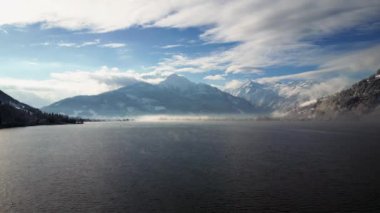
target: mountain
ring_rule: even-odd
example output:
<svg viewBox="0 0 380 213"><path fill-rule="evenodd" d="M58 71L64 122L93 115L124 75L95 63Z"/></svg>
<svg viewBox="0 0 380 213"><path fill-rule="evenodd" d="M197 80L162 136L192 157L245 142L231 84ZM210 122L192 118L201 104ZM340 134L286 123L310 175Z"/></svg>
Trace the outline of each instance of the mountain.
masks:
<svg viewBox="0 0 380 213"><path fill-rule="evenodd" d="M232 95L246 99L248 101L257 108L262 110L263 111L273 111L278 103L284 99L276 92L271 88L259 83L251 81L248 81L238 88L234 90L230 91Z"/></svg>
<svg viewBox="0 0 380 213"><path fill-rule="evenodd" d="M253 106L246 100L233 96L209 85L198 83L194 83L183 77L174 74L168 77L167 79L156 85L150 84L143 82L136 82L116 90L92 96L78 96L62 100L43 108L43 110L48 112L63 113L67 115L86 117L119 117L135 115L152 114L203 114L226 113L251 113L255 111Z"/></svg>
<svg viewBox="0 0 380 213"><path fill-rule="evenodd" d="M240 87L226 91L235 96L243 98L248 101L257 109L268 113L276 111L285 112L305 102L310 100L310 97L306 96L302 92L313 86L316 82L308 81L298 81L294 80L290 81L288 80L269 84L269 83L264 84L256 82L249 80L241 85Z"/></svg>
<svg viewBox="0 0 380 213"><path fill-rule="evenodd" d="M169 76L164 81L159 84L159 86L163 88L167 88L178 89L183 91L191 89L196 87L197 85L190 81L186 78L185 77L174 74Z"/></svg>
<svg viewBox="0 0 380 213"><path fill-rule="evenodd" d="M36 109L18 101L13 98L2 91L0 89L0 103L3 105L8 105L16 109L22 110L28 112L34 112L38 109Z"/></svg>
<svg viewBox="0 0 380 213"><path fill-rule="evenodd" d="M288 117L292 118L309 119L331 119L341 117L346 117L359 116L373 112L378 115L380 111L380 69L377 73L366 79L360 81L349 88L333 95L319 99L307 105L295 109L289 112Z"/></svg>
<svg viewBox="0 0 380 213"><path fill-rule="evenodd" d="M7 127L21 126L42 125L56 124L75 123L80 123L81 121L80 119L76 119L70 118L66 116L61 115L44 113L37 109L20 102L14 99L10 96L0 90L0 128Z"/></svg>

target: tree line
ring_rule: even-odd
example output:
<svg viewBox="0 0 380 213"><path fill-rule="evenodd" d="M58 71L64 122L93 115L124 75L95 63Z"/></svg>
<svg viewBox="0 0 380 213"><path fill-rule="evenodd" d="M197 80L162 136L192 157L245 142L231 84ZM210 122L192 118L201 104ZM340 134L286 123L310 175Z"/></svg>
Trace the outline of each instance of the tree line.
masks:
<svg viewBox="0 0 380 213"><path fill-rule="evenodd" d="M7 103L0 101L0 128L11 127L23 126L44 125L67 124L78 124L83 123L83 119L79 118L73 118L65 115L53 113L46 113L34 108L22 109L24 108L18 108Z"/></svg>

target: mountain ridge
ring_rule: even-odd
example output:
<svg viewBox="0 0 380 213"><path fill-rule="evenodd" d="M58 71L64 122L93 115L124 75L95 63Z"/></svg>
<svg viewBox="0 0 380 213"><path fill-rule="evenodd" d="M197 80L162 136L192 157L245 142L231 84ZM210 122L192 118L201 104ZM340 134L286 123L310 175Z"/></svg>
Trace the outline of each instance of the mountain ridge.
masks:
<svg viewBox="0 0 380 213"><path fill-rule="evenodd" d="M167 79L156 85L143 82L139 82L111 91L91 96L78 96L61 100L43 108L44 111L59 113L63 113L67 115L87 117L119 117L150 114L206 114L229 113L250 113L254 112L254 107L247 101L224 92L214 87L204 84L193 83L184 77L176 75L170 75Z"/></svg>
<svg viewBox="0 0 380 213"><path fill-rule="evenodd" d="M240 97L250 102L254 106L262 111L267 113L280 112L286 112L303 103L310 100L309 98L304 96L301 94L302 90L307 89L314 85L316 82L308 81L296 81L278 82L270 84L266 83L260 83L252 80L248 80L238 87L226 91L235 96Z"/></svg>

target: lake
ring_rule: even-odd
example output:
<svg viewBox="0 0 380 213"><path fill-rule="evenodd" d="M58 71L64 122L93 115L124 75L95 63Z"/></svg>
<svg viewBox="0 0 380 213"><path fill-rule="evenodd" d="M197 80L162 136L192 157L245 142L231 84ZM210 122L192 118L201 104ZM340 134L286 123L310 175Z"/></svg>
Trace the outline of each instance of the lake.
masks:
<svg viewBox="0 0 380 213"><path fill-rule="evenodd" d="M0 212L287 212L380 212L380 123L364 122L324 122L242 121L195 121L173 122L110 122L88 123L81 125L41 126L0 130Z"/></svg>

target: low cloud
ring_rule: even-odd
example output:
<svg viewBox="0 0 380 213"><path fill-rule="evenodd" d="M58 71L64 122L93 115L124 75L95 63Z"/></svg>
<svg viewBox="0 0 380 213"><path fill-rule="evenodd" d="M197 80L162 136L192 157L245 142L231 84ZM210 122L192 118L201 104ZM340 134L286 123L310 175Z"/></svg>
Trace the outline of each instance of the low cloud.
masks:
<svg viewBox="0 0 380 213"><path fill-rule="evenodd" d="M341 76L341 77L332 78L322 82L315 84L309 88L304 90L300 91L303 96L307 97L311 100L314 100L318 98L328 96L347 88L353 84L355 80L345 77Z"/></svg>
<svg viewBox="0 0 380 213"><path fill-rule="evenodd" d="M225 77L222 75L209 75L203 78L206 80L218 81L225 80Z"/></svg>
<svg viewBox="0 0 380 213"><path fill-rule="evenodd" d="M244 83L244 81L238 80L232 80L228 82L226 82L226 84L224 86L224 90L228 91L231 90L237 89L243 85Z"/></svg>
<svg viewBox="0 0 380 213"><path fill-rule="evenodd" d="M377 53L380 52L380 45L375 45L375 46L362 50L348 52L334 57L321 64L320 68L296 74L262 78L256 79L257 82L265 84L273 85L280 81L289 80L313 81L312 85L309 87L300 87L295 90L291 87L287 88L285 85L279 92L285 97L288 97L297 94L305 100L311 100L330 95L347 88L359 80L356 74L363 72L362 76L368 76L375 73L380 67L380 55Z"/></svg>

